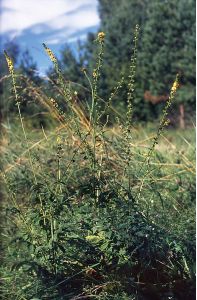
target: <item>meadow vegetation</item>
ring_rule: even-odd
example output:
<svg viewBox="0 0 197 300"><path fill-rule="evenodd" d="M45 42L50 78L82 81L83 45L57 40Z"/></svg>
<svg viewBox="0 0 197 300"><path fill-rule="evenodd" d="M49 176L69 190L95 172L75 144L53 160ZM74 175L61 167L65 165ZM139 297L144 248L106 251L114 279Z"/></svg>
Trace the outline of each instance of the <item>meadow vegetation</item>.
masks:
<svg viewBox="0 0 197 300"><path fill-rule="evenodd" d="M55 94L61 95L65 102L58 101L58 97L48 97L46 91L42 91L31 81L16 73L9 54L5 53L13 88L18 116L14 115L12 120L3 122L1 139L2 165L1 176L4 198L1 215L2 223L2 297L9 300L68 299L102 299L142 300L155 299L190 300L195 299L195 172L194 125L182 131L169 126L168 114L176 98L176 93L179 87L179 76L175 77L169 92L169 96L158 123L142 126L133 124L133 113L138 35L139 27L136 26L127 82L127 113L121 115L113 106L113 100L125 86L124 75L119 79L105 102L100 98L98 88L102 70L105 36L103 32L99 32L96 40L97 52L95 66L91 74L85 67L82 72L89 85L87 91L90 101L79 100L79 93L75 87L65 80L56 58L52 51L44 44L46 52L53 64L57 75L56 84L51 80ZM32 122L31 116L24 118L21 109L20 83L26 79L27 89L39 107L44 108L46 115L40 126Z"/></svg>

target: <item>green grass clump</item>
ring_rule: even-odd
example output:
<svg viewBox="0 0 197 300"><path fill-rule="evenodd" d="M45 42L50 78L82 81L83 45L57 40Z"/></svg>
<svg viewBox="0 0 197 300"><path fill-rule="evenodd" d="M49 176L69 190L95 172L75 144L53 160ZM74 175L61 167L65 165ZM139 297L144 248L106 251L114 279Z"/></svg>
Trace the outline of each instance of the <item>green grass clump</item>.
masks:
<svg viewBox="0 0 197 300"><path fill-rule="evenodd" d="M195 246L194 236L195 220L195 183L193 132L190 128L190 138L185 138L186 132L170 130L168 134L164 136L164 129L168 124L168 110L174 100L178 84L178 78L174 82L156 134L152 134L151 128L146 130L135 128L131 123L134 87L134 75L136 56L136 43L131 59L131 84L128 88L128 112L125 119L117 115L117 123L110 127L109 110L113 110L113 94L119 92L124 76L118 83L105 105L99 97L97 88L103 61L104 47L104 33L99 33L97 41L99 46L98 59L92 76L83 70L90 86L90 98L88 102L79 101L77 94L64 80L56 58L50 49L44 44L45 50L54 64L58 77L59 88L66 104L66 113L62 107L62 103L49 98L45 95L38 97L41 104L48 108L54 118L54 129L33 130L21 114L15 74L12 62L7 53L6 57L13 82L22 132L19 128L19 121L12 122L2 140L3 161L2 176L4 183L5 200L3 204L3 263L1 267L3 284L2 289L3 299L123 299L194 299L194 268ZM138 30L137 26L135 36L136 42Z"/></svg>

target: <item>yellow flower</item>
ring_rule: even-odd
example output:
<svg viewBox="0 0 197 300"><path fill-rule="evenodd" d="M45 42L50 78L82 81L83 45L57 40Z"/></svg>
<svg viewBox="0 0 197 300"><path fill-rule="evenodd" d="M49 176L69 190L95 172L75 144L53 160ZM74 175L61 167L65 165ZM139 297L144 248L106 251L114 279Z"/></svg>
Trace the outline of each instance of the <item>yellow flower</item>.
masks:
<svg viewBox="0 0 197 300"><path fill-rule="evenodd" d="M178 82L176 79L175 82L174 82L172 87L171 90L172 93L175 93L179 86Z"/></svg>
<svg viewBox="0 0 197 300"><path fill-rule="evenodd" d="M51 49L49 49L43 42L43 45L45 49L45 50L47 53L49 57L52 62L57 63L57 60L54 54Z"/></svg>
<svg viewBox="0 0 197 300"><path fill-rule="evenodd" d="M167 119L164 124L166 126L168 126L170 124L170 120L168 119Z"/></svg>
<svg viewBox="0 0 197 300"><path fill-rule="evenodd" d="M56 142L57 140L57 144L61 144L62 142L62 140L60 136L58 136Z"/></svg>
<svg viewBox="0 0 197 300"><path fill-rule="evenodd" d="M97 36L99 40L99 41L103 41L105 37L105 33L103 32L99 32Z"/></svg>
<svg viewBox="0 0 197 300"><path fill-rule="evenodd" d="M94 69L93 74L94 79L97 75L96 71Z"/></svg>
<svg viewBox="0 0 197 300"><path fill-rule="evenodd" d="M4 52L8 66L9 72L12 74L14 72L14 68L13 63L11 59L8 55L6 51L4 51Z"/></svg>

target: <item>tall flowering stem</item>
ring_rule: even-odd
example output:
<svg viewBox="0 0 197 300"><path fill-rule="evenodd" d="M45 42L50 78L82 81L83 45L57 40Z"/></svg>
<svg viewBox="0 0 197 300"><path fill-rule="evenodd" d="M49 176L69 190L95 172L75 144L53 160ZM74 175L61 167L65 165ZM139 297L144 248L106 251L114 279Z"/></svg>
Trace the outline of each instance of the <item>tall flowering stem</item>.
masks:
<svg viewBox="0 0 197 300"><path fill-rule="evenodd" d="M35 173L32 159L31 154L29 148L27 136L21 112L20 105L20 100L17 91L16 78L13 61L12 60L9 56L5 50L4 53L7 63L10 75L11 75L13 88L15 98L19 116L20 121L22 129L24 136L25 141L28 151L29 160L31 169L33 174L35 184L37 185L37 181ZM44 222L45 224L45 214L44 212L42 200L40 194L39 197L41 207L41 211L43 216Z"/></svg>
<svg viewBox="0 0 197 300"><path fill-rule="evenodd" d="M4 52L7 63L10 75L11 75L13 88L15 98L18 111L21 124L21 125L25 139L26 141L27 139L26 133L25 129L21 113L20 104L19 96L18 95L16 85L16 74L15 76L14 66L12 60L9 56L5 50Z"/></svg>
<svg viewBox="0 0 197 300"><path fill-rule="evenodd" d="M176 93L179 86L179 73L178 75L177 73L176 78L171 88L170 95L163 110L162 117L161 121L160 122L159 127L155 136L153 140L153 143L147 155L147 159L148 163L149 163L151 156L155 148L155 147L158 143L159 138L161 135L164 129L169 123L169 121L167 117L169 112L169 110L171 106Z"/></svg>
<svg viewBox="0 0 197 300"><path fill-rule="evenodd" d="M129 127L130 126L132 121L133 105L134 98L135 84L136 65L137 55L138 38L139 34L139 25L136 25L134 34L133 43L133 49L130 61L129 76L128 90L127 97L127 127Z"/></svg>
<svg viewBox="0 0 197 300"><path fill-rule="evenodd" d="M144 167L148 166L142 178L142 179L138 194L136 195L135 200L136 202L140 198L141 192L143 187L144 181L146 177L149 173L150 160L160 137L165 128L169 123L169 119L167 118L168 116L169 110L175 97L175 95L179 86L179 73L178 75L177 73L176 78L171 88L170 95L163 110L162 117L160 122L159 127L155 136L153 139L153 141L152 145L149 150L144 162L142 165L141 169L139 171L138 178L141 172Z"/></svg>
<svg viewBox="0 0 197 300"><path fill-rule="evenodd" d="M99 32L96 40L100 45L100 49L98 55L98 60L97 60L95 69L93 71L93 82L92 87L93 91L92 98L92 105L90 115L90 124L92 121L95 125L96 121L97 123L96 116L97 118L96 113L97 99L98 81L100 77L100 73L102 65L103 57L104 42L105 38L105 33L103 32Z"/></svg>
<svg viewBox="0 0 197 300"><path fill-rule="evenodd" d="M62 87L65 99L66 103L67 101L68 106L71 106L72 95L70 90L65 83L65 81L61 71L59 67L58 61L56 57L50 48L47 47L45 43L43 43L43 46L46 52L53 64L56 72L58 75L58 79L61 87Z"/></svg>
<svg viewBox="0 0 197 300"><path fill-rule="evenodd" d="M100 47L97 60L95 69L93 71L93 75L92 73L93 78L92 89L92 102L90 114L90 124L92 124L93 132L92 132L93 152L93 166L94 191L94 195L95 201L98 200L98 193L99 193L97 184L98 172L96 165L97 165L96 156L96 138L97 134L96 130L98 121L98 110L97 112L98 106L97 100L98 96L97 94L98 86L98 81L100 77L100 73L103 59L105 34L104 32L99 32L96 41L99 43Z"/></svg>
<svg viewBox="0 0 197 300"><path fill-rule="evenodd" d="M135 83L136 66L137 54L137 50L139 31L139 25L136 25L134 33L133 44L133 49L130 61L129 74L128 78L129 80L128 84L127 103L126 124L125 130L126 150L126 163L124 171L124 174L126 171L128 178L128 188L130 192L131 184L131 142L132 138L131 133L131 126L132 122L133 106L134 99Z"/></svg>

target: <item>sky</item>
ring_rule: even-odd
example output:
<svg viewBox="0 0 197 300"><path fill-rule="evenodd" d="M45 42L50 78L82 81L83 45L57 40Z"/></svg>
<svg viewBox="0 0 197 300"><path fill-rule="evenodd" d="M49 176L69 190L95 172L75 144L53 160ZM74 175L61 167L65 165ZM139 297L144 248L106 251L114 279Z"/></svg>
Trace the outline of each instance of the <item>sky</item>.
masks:
<svg viewBox="0 0 197 300"><path fill-rule="evenodd" d="M88 32L94 32L97 30L99 23L99 18L97 8L97 0L0 0L0 29L1 49L3 46L4 42L12 40L18 43L22 52L28 49L39 67L40 73L45 72L50 65L48 58L43 50L42 43L46 43L57 55L64 44L69 44L74 49L78 40L85 40Z"/></svg>

